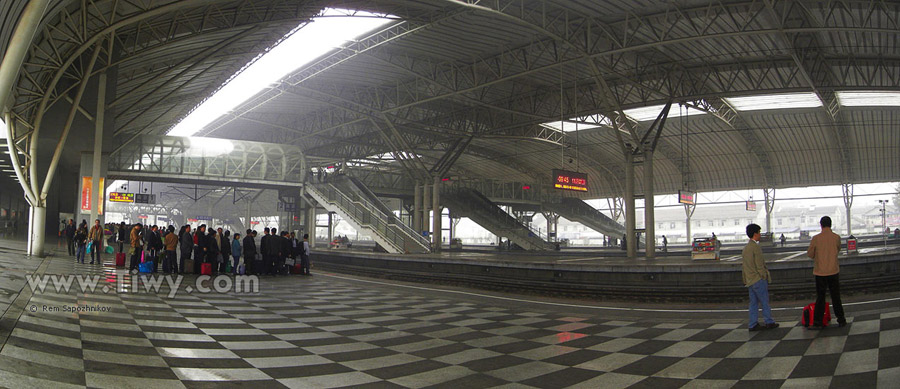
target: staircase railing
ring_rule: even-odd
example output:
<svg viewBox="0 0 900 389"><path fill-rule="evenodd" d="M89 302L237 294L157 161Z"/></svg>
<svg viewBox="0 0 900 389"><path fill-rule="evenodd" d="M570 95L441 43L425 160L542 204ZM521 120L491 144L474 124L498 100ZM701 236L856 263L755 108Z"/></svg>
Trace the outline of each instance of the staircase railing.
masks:
<svg viewBox="0 0 900 389"><path fill-rule="evenodd" d="M467 208L473 212L484 212L485 222L492 224L503 232L515 235L530 242L532 245L546 248L547 243L541 238L539 233L535 231L525 224L516 219L504 211L478 191L466 188L452 188L443 192L451 196L455 195L462 208Z"/></svg>
<svg viewBox="0 0 900 389"><path fill-rule="evenodd" d="M578 199L566 200L553 204L572 213L569 216L580 219L584 223L595 223L611 231L620 231L624 230L624 227L588 204Z"/></svg>
<svg viewBox="0 0 900 389"><path fill-rule="evenodd" d="M308 189L316 192L322 197L340 208L349 216L362 226L366 226L378 233L400 252L406 252L406 242L412 241L426 251L430 249L430 242L428 242L403 223L394 215L386 215L382 212L373 212L377 208L370 202L358 196L349 196L332 185L316 184L318 185L307 185Z"/></svg>
<svg viewBox="0 0 900 389"><path fill-rule="evenodd" d="M383 204L375 204L372 200L352 191L343 191L330 182L328 186L334 189L339 193L367 208L375 214L381 215L385 223L396 227L402 230L426 250L430 249L431 242L411 227L404 223L395 215L391 212L386 212L387 206ZM360 191L371 196L375 195L362 187L357 187ZM351 185L360 185L349 178L346 182Z"/></svg>

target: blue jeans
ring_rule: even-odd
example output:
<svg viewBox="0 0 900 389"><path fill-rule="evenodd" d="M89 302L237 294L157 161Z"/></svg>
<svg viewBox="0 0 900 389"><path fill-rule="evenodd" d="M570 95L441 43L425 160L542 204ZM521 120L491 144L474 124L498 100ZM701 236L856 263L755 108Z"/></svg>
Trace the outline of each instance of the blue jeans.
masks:
<svg viewBox="0 0 900 389"><path fill-rule="evenodd" d="M761 280L748 287L750 300L749 307L749 328L752 328L758 325L758 311L760 304L762 309L764 319L766 324L772 324L776 322L772 317L769 304L768 283L766 280Z"/></svg>
<svg viewBox="0 0 900 389"><path fill-rule="evenodd" d="M83 245L78 244L76 250L76 262L83 263L84 263L84 259L85 255L86 247L87 246Z"/></svg>
<svg viewBox="0 0 900 389"><path fill-rule="evenodd" d="M101 251L103 247L102 246L101 241L94 241L92 244L91 258L92 262L91 263L95 262L100 263L100 257Z"/></svg>

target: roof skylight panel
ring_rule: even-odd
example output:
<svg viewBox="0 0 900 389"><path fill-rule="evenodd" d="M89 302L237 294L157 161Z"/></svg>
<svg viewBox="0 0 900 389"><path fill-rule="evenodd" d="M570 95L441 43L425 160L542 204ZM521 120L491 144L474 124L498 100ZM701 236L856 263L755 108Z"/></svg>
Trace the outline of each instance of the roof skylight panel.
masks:
<svg viewBox="0 0 900 389"><path fill-rule="evenodd" d="M838 100L842 106L900 106L900 92L886 91L842 91L836 92Z"/></svg>
<svg viewBox="0 0 900 389"><path fill-rule="evenodd" d="M739 111L769 110L782 109L811 108L821 107L822 104L818 97L813 92L803 92L799 93L790 93L759 95L739 97L725 98L726 102Z"/></svg>

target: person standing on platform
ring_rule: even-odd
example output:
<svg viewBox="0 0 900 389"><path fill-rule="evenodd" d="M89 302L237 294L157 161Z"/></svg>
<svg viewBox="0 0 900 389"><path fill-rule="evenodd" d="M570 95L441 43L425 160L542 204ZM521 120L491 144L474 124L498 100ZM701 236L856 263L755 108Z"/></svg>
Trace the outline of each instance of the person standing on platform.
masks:
<svg viewBox="0 0 900 389"><path fill-rule="evenodd" d="M276 228L272 228L266 244L266 248L268 256L265 260L266 273L270 274L274 274L278 271L275 268L275 264L281 254L282 247L281 239L277 234L278 232Z"/></svg>
<svg viewBox="0 0 900 389"><path fill-rule="evenodd" d="M254 274L255 270L255 262L257 255L256 243L253 236L253 230L247 228L246 235L243 240L243 244L242 248L245 265L245 274Z"/></svg>
<svg viewBox="0 0 900 389"><path fill-rule="evenodd" d="M304 234L300 249L301 267L301 275L311 275L310 270L311 265L310 256L309 238L309 234Z"/></svg>
<svg viewBox="0 0 900 389"><path fill-rule="evenodd" d="M222 262L221 257L221 237L215 229L210 229L209 235L207 237L208 250L207 253L207 263L212 264L212 269L218 272L219 267Z"/></svg>
<svg viewBox="0 0 900 389"><path fill-rule="evenodd" d="M276 263L275 264L275 275L276 275L283 271L286 263L286 259L291 256L292 248L292 244L287 231L281 231L281 247L280 254Z"/></svg>
<svg viewBox="0 0 900 389"><path fill-rule="evenodd" d="M73 219L69 219L65 227L64 231L67 243L68 254L74 256L76 255L74 238L76 233L76 227Z"/></svg>
<svg viewBox="0 0 900 389"><path fill-rule="evenodd" d="M100 264L100 254L102 250L103 229L100 224L100 220L96 218L94 226L91 229L88 237L91 242L91 264L95 264L95 260Z"/></svg>
<svg viewBox="0 0 900 389"><path fill-rule="evenodd" d="M120 253L124 253L124 246L128 239L128 232L126 228L126 224L123 220L118 227L117 234L117 242L119 246L118 251Z"/></svg>
<svg viewBox="0 0 900 389"><path fill-rule="evenodd" d="M291 245L291 250L289 255L294 261L296 264L296 259L299 252L299 250L300 242L298 241L294 232L291 232L289 238Z"/></svg>
<svg viewBox="0 0 900 389"><path fill-rule="evenodd" d="M231 235L230 230L225 230L220 239L221 244L220 248L223 261L220 266L220 273L227 273L228 264L230 263L232 254Z"/></svg>
<svg viewBox="0 0 900 389"><path fill-rule="evenodd" d="M786 239L784 235L785 234L781 234L780 239L780 241L782 245L782 247L785 247L786 241Z"/></svg>
<svg viewBox="0 0 900 389"><path fill-rule="evenodd" d="M87 240L87 230L83 227L77 229L73 238L73 240L76 246L76 262L84 264L84 260ZM71 226L74 226L74 222L72 222Z"/></svg>
<svg viewBox="0 0 900 389"><path fill-rule="evenodd" d="M130 242L131 254L129 270L132 272L137 272L140 261L141 255L143 251L143 242L141 235L142 224L138 223L132 228L130 235Z"/></svg>
<svg viewBox="0 0 900 389"><path fill-rule="evenodd" d="M664 234L662 237L663 248L663 252L667 252L667 248L668 242L667 238Z"/></svg>
<svg viewBox="0 0 900 389"><path fill-rule="evenodd" d="M147 239L148 250L150 258L155 263L159 263L159 257L160 251L163 246L162 240L159 233L157 225L153 225L148 232Z"/></svg>
<svg viewBox="0 0 900 389"><path fill-rule="evenodd" d="M204 263L208 260L207 256L209 241L206 231L206 224L199 226L195 234L197 247L195 252L194 265L193 274L200 274L201 266Z"/></svg>
<svg viewBox="0 0 900 389"><path fill-rule="evenodd" d="M815 304L813 321L809 329L819 330L824 327L823 322L826 288L830 291L833 308L839 327L846 327L846 320L840 296L838 254L841 247L841 237L831 230L832 222L830 216L825 216L820 219L821 232L812 238L807 253L808 257L814 259L814 268L813 273L815 277L817 299Z"/></svg>
<svg viewBox="0 0 900 389"><path fill-rule="evenodd" d="M190 225L186 225L182 227L180 235L180 245L181 257L178 264L178 273L184 273L185 261L190 259L192 250L194 246L192 237L190 233Z"/></svg>
<svg viewBox="0 0 900 389"><path fill-rule="evenodd" d="M742 271L743 281L749 292L749 331L756 331L775 328L779 326L772 317L769 302L768 285L771 280L771 276L766 266L759 242L761 238L761 227L756 224L751 224L746 227L746 232L750 240L742 251ZM764 326L758 323L758 311L761 306L765 322Z"/></svg>
<svg viewBox="0 0 900 389"><path fill-rule="evenodd" d="M264 274L268 273L268 266L266 265L269 258L269 242L271 237L270 232L270 228L266 227L264 230L264 236L260 240L260 255L261 259L258 264L259 265L254 267L257 274Z"/></svg>
<svg viewBox="0 0 900 389"><path fill-rule="evenodd" d="M231 254L233 261L232 274L237 275L238 271L238 267L240 264L240 260L242 252L241 241L239 233L235 233L233 239L231 243Z"/></svg>
<svg viewBox="0 0 900 389"><path fill-rule="evenodd" d="M177 272L176 261L176 252L179 242L178 238L174 232L174 226L170 225L167 230L168 232L165 237L164 242L166 256L163 265L163 272L168 273L172 273Z"/></svg>

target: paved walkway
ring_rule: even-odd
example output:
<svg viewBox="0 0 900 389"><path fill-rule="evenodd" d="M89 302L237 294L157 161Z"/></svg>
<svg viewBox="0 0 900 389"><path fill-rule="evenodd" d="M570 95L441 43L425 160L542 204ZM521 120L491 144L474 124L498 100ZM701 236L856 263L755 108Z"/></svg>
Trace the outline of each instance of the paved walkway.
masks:
<svg viewBox="0 0 900 389"><path fill-rule="evenodd" d="M689 387L895 387L900 380L900 295L848 299L849 326L816 332L796 326L800 311L787 302L774 312L783 327L753 334L747 331L742 306L711 310L675 311L603 309L593 303L496 294L460 289L439 289L424 285L388 283L333 274L261 278L259 293L200 293L192 275L175 289L163 285L158 292L143 292L143 285L109 265L81 265L64 256L37 261L0 241L0 288L6 313L0 321L0 343L0 387L226 387L230 385L266 387L436 387L459 388L500 387L540 388ZM80 292L77 281L69 291L56 292L50 283L44 291L30 292L23 274L34 272L58 275L96 275L100 280L93 292ZM90 310L73 313L71 306Z"/></svg>

